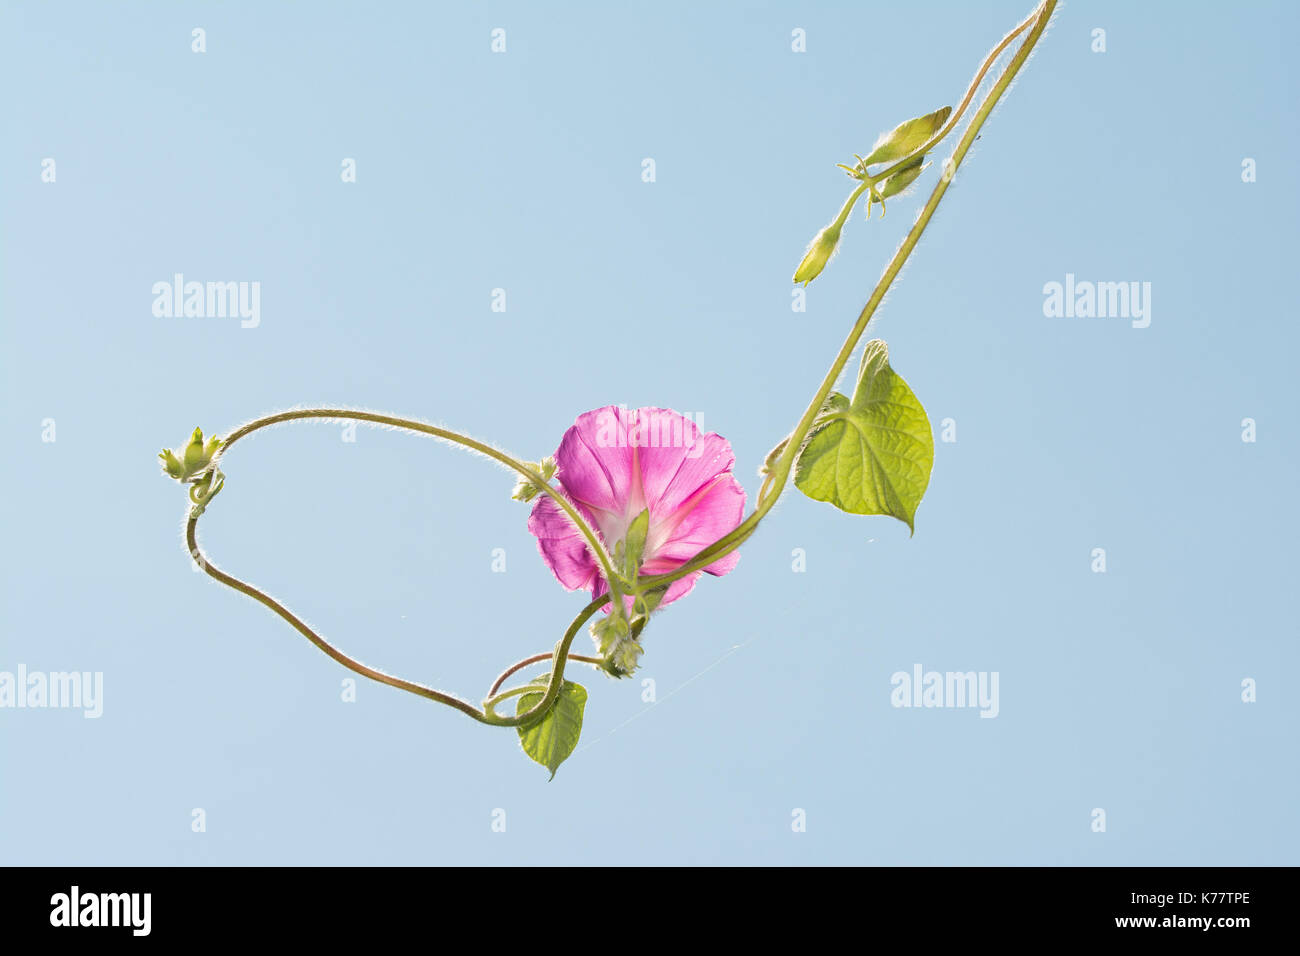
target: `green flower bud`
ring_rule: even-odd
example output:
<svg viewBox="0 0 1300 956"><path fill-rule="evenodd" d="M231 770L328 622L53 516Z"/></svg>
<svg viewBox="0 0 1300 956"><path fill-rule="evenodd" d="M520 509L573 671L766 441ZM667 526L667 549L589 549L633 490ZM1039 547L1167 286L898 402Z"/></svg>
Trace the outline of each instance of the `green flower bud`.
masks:
<svg viewBox="0 0 1300 956"><path fill-rule="evenodd" d="M188 445L184 447L180 458L169 449L164 449L158 457L163 461L165 472L171 477L181 481L188 481L201 474L210 467L213 459L221 447L222 441L213 435L205 444L201 428L196 428Z"/></svg>
<svg viewBox="0 0 1300 956"><path fill-rule="evenodd" d="M902 168L879 183L877 193L881 199L889 198L903 191L915 181L924 170L923 162L925 158L924 153L914 157Z"/></svg>
<svg viewBox="0 0 1300 956"><path fill-rule="evenodd" d="M891 163L904 158L928 142L941 129L951 113L952 107L945 107L932 113L907 121L878 139L872 151L862 162L863 167L883 163Z"/></svg>
<svg viewBox="0 0 1300 956"><path fill-rule="evenodd" d="M615 609L606 617L593 623L590 630L599 654L604 659L604 670L612 676L621 678L629 676L635 671L640 655L645 651L632 634L628 622L619 609Z"/></svg>
<svg viewBox="0 0 1300 956"><path fill-rule="evenodd" d="M811 242L793 277L794 282L806 285L821 273L835 252L842 232L842 222L838 221L822 229Z"/></svg>
<svg viewBox="0 0 1300 956"><path fill-rule="evenodd" d="M785 450L789 442L789 437L783 440L768 453L763 464L758 471L761 476L765 476L771 473L778 459Z"/></svg>
<svg viewBox="0 0 1300 956"><path fill-rule="evenodd" d="M512 499L524 502L530 501L543 491L542 486L521 475L515 484L512 494ZM539 473L547 483L551 480L557 469L557 464L553 457L548 456L538 463L529 463L531 467Z"/></svg>

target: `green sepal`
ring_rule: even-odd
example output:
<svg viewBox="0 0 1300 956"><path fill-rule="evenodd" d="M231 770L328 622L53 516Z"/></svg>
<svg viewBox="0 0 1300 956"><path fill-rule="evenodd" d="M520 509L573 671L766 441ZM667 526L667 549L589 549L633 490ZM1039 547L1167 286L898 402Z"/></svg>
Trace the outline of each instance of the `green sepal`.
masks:
<svg viewBox="0 0 1300 956"><path fill-rule="evenodd" d="M623 540L619 542L621 555L621 565L624 577L631 585L635 583L642 561L647 538L650 518L648 508L642 510L633 520L625 533Z"/></svg>
<svg viewBox="0 0 1300 956"><path fill-rule="evenodd" d="M184 465L170 449L164 449L158 456L163 462L166 473L173 478L179 480L184 476Z"/></svg>

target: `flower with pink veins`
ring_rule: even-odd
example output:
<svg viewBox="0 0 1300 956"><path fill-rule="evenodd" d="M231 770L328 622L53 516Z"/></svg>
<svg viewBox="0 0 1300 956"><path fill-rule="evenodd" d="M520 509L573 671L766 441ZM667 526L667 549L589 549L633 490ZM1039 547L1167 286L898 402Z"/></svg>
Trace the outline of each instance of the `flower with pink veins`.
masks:
<svg viewBox="0 0 1300 956"><path fill-rule="evenodd" d="M735 458L728 441L715 433L702 434L693 422L672 410L651 407L633 410L610 406L580 415L574 425L567 430L555 455L558 488L599 534L612 554L636 517L648 508L649 524L640 573L648 575L672 572L741 523L746 494L731 473ZM600 568L580 531L549 496L539 498L527 523L547 564L567 590L589 589L595 598L609 591ZM670 584L659 606L666 605L690 592L701 572L697 571ZM730 572L739 561L739 552L733 551L701 569L717 576Z"/></svg>

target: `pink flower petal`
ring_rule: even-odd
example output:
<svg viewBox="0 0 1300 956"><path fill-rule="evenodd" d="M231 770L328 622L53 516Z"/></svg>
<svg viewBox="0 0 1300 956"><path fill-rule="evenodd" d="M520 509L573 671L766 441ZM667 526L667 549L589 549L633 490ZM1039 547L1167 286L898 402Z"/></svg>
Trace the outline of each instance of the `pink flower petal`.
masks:
<svg viewBox="0 0 1300 956"><path fill-rule="evenodd" d="M627 429L620 410L613 405L578 416L576 424L567 430L555 455L557 466L557 478L569 495L595 509L621 515L630 497L632 481L632 450L627 444Z"/></svg>
<svg viewBox="0 0 1300 956"><path fill-rule="evenodd" d="M689 498L678 511L651 529L656 535L663 535L663 540L648 542L654 547L646 549L656 564L666 562L679 566L737 527L742 519L746 497L744 490L730 474L724 474L715 478ZM733 551L704 568L711 574L721 575L732 571L739 559L739 551Z"/></svg>
<svg viewBox="0 0 1300 956"><path fill-rule="evenodd" d="M684 447L638 448L639 459L646 502L654 512L666 516L675 512L702 486L719 475L730 471L736 459L727 440L715 434L700 435L695 425L688 420L681 419L689 444Z"/></svg>
<svg viewBox="0 0 1300 956"><path fill-rule="evenodd" d="M528 530L537 537L539 550L548 566L566 590L591 589L595 580L599 579L597 562L587 546L585 538L564 512L549 495L543 494L537 501L528 520ZM576 506L581 514L586 511L579 502ZM590 514L584 513L584 517L591 521Z"/></svg>
<svg viewBox="0 0 1300 956"><path fill-rule="evenodd" d="M669 409L653 407L631 410L608 406L581 415L566 432L555 455L559 488L593 525L610 551L621 541L632 519L644 509L650 509L650 525L644 554L643 573L658 574L671 572L741 523L746 494L730 473L735 457L727 440L713 433L704 434L687 418ZM582 536L548 496L536 504L528 523L545 561L567 589L590 588L596 598L609 589ZM670 585L661 607L689 593L699 575L698 571ZM740 556L734 551L702 569L719 576L735 568Z"/></svg>

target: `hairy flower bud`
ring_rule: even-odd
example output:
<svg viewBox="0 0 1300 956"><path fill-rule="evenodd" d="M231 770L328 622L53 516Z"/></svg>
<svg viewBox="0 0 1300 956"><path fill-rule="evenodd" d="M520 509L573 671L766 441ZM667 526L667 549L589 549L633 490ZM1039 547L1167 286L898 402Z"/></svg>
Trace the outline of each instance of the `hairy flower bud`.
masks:
<svg viewBox="0 0 1300 956"><path fill-rule="evenodd" d="M915 181L923 171L924 153L911 158L905 166L879 183L877 193L880 198L889 198L903 191Z"/></svg>
<svg viewBox="0 0 1300 956"><path fill-rule="evenodd" d="M196 427L189 443L183 449L179 458L171 449L164 449L158 456L162 461L166 472L169 476L180 481L188 481L200 475L210 467L212 460L219 450L222 444L221 440L213 435L205 444L201 429Z"/></svg>
<svg viewBox="0 0 1300 956"><path fill-rule="evenodd" d="M905 122L878 139L872 151L862 162L863 167L883 163L891 163L904 158L927 143L941 129L951 113L952 107L945 107L932 113Z"/></svg>
<svg viewBox="0 0 1300 956"><path fill-rule="evenodd" d="M630 676L637 668L639 658L644 650L632 633L626 618L616 610L610 615L593 623L590 628L598 653L604 661L604 670L612 676L620 678Z"/></svg>
<svg viewBox="0 0 1300 956"><path fill-rule="evenodd" d="M821 273L836 251L842 230L842 222L838 221L822 229L811 242L793 277L795 283L802 283L806 285Z"/></svg>
<svg viewBox="0 0 1300 956"><path fill-rule="evenodd" d="M512 493L512 499L524 502L530 501L543 491L542 485L521 475L518 479ZM530 463L546 482L550 481L556 471L557 465L554 457L549 456L536 463Z"/></svg>

